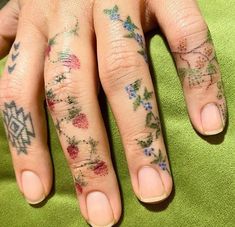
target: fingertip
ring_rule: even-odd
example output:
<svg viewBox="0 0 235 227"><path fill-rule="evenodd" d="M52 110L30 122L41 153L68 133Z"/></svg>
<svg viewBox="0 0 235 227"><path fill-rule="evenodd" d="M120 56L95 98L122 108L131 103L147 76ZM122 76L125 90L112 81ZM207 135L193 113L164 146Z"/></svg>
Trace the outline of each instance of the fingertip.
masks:
<svg viewBox="0 0 235 227"><path fill-rule="evenodd" d="M88 194L86 198L87 205L88 215L89 220L88 221L92 226L101 227L111 226L115 223L114 218L114 216L112 208L108 198L104 193L97 191L93 191Z"/></svg>
<svg viewBox="0 0 235 227"><path fill-rule="evenodd" d="M224 127L224 123L222 120L219 108L218 107L215 103L209 103L204 106L201 113L201 119L203 131L205 135L214 135L218 134L223 131Z"/></svg>
<svg viewBox="0 0 235 227"><path fill-rule="evenodd" d="M22 186L23 194L26 200L29 204L37 204L43 201L46 197L45 190L42 181L38 175L34 172L29 170L26 170L22 172L21 178L21 182Z"/></svg>
<svg viewBox="0 0 235 227"><path fill-rule="evenodd" d="M162 173L164 171L160 170L157 170L151 167L145 166L140 169L138 173L139 190L139 194L138 197L142 202L147 203L159 203L164 200L167 199L171 192L172 188L172 179L168 172L166 174Z"/></svg>

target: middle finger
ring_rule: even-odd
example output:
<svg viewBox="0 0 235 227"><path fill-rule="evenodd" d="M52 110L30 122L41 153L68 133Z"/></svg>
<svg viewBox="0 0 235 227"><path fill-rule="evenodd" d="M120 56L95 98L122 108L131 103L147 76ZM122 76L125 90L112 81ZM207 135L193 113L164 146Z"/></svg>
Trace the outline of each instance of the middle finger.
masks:
<svg viewBox="0 0 235 227"><path fill-rule="evenodd" d="M45 74L47 103L49 108L58 132L60 141L75 181L81 212L88 222L96 226L105 226L118 220L121 212L120 200L118 186L115 174L110 157L108 142L97 99L96 67L94 53L94 36L90 27L88 20L84 20L84 14L77 7L76 12L76 17L70 16L63 11L63 13L58 13L50 25L48 46L46 52L47 56ZM66 14L66 19L63 18ZM62 6L63 9L67 8Z"/></svg>

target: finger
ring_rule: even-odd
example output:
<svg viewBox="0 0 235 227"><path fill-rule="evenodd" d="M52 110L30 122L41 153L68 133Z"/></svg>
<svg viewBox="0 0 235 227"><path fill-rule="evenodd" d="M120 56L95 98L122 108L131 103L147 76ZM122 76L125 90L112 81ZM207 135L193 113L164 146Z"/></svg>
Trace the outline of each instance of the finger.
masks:
<svg viewBox="0 0 235 227"><path fill-rule="evenodd" d="M220 70L211 36L208 28L203 18L197 5L196 1L192 0L177 1L167 0L168 1L159 0L156 5L156 1L152 1L151 4L160 25L165 33L175 60L179 75L181 80L190 118L196 130L202 134L207 135L212 135L220 133L225 127L227 116L227 110Z"/></svg>
<svg viewBox="0 0 235 227"><path fill-rule="evenodd" d="M43 71L44 54L43 50L45 45L45 40L39 31L26 20L21 17L16 39L12 47L3 75L0 82L0 94L1 110L7 134L18 186L20 190L30 204L35 204L41 202L50 193L52 182L52 167L47 145L47 133L45 119L45 114L43 106L43 79L42 75Z"/></svg>
<svg viewBox="0 0 235 227"><path fill-rule="evenodd" d="M89 223L96 226L109 226L114 223L119 219L121 211L120 198L117 181L110 157L108 141L98 103L97 96L96 68L94 52L94 38L88 22L83 20L84 15L79 9L75 15L81 15L76 17L66 16L70 19L65 23L58 14L56 19L50 26L50 30L45 73L46 91L47 103L57 129L63 150L68 161L74 180L81 211L82 214Z"/></svg>
<svg viewBox="0 0 235 227"><path fill-rule="evenodd" d="M169 196L172 186L172 180L161 129L156 100L148 66L143 34L140 21L140 9L134 0L128 5L122 0L116 6L115 1L108 2L103 1L96 4L94 15L95 28L97 39L98 56L100 79L108 98L118 124L120 130L126 153L132 183L134 191L138 198L144 202L158 202Z"/></svg>
<svg viewBox="0 0 235 227"><path fill-rule="evenodd" d="M8 53L15 38L18 24L18 21L19 9L17 1L13 0L11 1L9 1L0 11L0 59L6 56Z"/></svg>

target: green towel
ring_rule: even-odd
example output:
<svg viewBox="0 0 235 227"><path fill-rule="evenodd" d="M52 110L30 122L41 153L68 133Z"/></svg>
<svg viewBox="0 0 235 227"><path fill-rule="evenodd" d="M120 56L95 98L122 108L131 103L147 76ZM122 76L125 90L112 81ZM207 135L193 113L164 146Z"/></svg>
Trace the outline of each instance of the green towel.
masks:
<svg viewBox="0 0 235 227"><path fill-rule="evenodd" d="M235 0L214 0L208 1L199 0L200 5L213 37L222 71L228 103L229 115L229 125L223 134L206 138L199 136L193 129L189 121L180 85L172 59L161 37L157 35L152 38L150 44L150 50L153 67L153 74L157 82L155 86L158 98L164 132L174 180L174 190L169 200L159 205L144 205L137 200L132 191L123 149L114 119L109 110L108 115L110 134L110 141L116 164L123 200L123 217L117 226L150 227L199 227L203 226L222 227L230 227L235 226L235 109L235 66L234 62L235 46ZM50 120L51 146L55 169L55 182L54 191L48 201L41 206L36 208L29 205L25 202L18 190L15 179L5 134L2 123L0 123L0 227L7 227L79 227L88 226L80 215L75 196L73 181L60 147L54 128Z"/></svg>

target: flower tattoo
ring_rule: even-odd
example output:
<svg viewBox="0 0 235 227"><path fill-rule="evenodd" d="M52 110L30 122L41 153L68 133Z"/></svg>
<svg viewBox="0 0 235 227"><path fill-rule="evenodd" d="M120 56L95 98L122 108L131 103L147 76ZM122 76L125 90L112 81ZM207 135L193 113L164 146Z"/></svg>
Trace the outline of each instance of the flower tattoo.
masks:
<svg viewBox="0 0 235 227"><path fill-rule="evenodd" d="M69 49L57 53L54 49L55 47L60 45L59 39L61 36L66 37L74 37L78 36L78 21L73 28L57 34L48 41L48 45L46 49L46 53L49 63L63 66L63 71L54 76L51 81L48 82L46 86L46 100L48 108L52 114L56 113L61 106L66 107L61 116L56 115L55 124L59 136L64 138L65 143L65 150L72 162L77 160L84 152L88 153L88 157L84 160L80 166L77 166L78 171L74 177L75 186L77 193L81 194L86 186L89 184L86 178L85 172L89 171L89 174L93 174L96 176L106 176L109 172L107 164L101 158L98 154L98 149L99 141L97 141L91 137L80 139L64 128L68 127L72 127L77 130L83 131L83 132L89 129L89 123L87 115L84 112L77 96L72 95L68 92L58 92L59 89L66 87L74 75L73 72L81 68L81 63L79 58Z"/></svg>
<svg viewBox="0 0 235 227"><path fill-rule="evenodd" d="M216 84L217 90L218 90L217 94L217 98L220 103L218 106L222 115L224 123L226 122L227 116L227 111L224 92L222 80L219 77L220 71L218 62L215 51L214 46L211 35L208 29L207 35L204 41L203 41L197 46L195 48L189 49L188 44L188 40L185 38L180 40L176 51L173 53L175 57L178 66L177 70L180 78L182 82L187 81L189 88L199 88L206 87L208 90L212 85Z"/></svg>
<svg viewBox="0 0 235 227"><path fill-rule="evenodd" d="M125 87L125 90L128 95L129 99L133 101L133 110L136 111L140 108L142 107L146 112L145 123L146 128L149 129L149 133L147 137L140 139L136 139L137 144L142 150L145 156L149 157L153 157L152 158L151 164L155 164L159 166L162 170L166 171L170 174L169 168L167 164L166 157L165 155L163 158L162 152L160 149L156 152L154 146L153 148L153 143L154 139L158 139L161 135L161 129L160 120L158 116L154 114L153 109L153 107L151 101L153 96L153 92L148 90L145 86L144 89L141 88L142 82L141 80L136 80L134 83L130 84ZM143 90L142 92L141 94L141 90Z"/></svg>
<svg viewBox="0 0 235 227"><path fill-rule="evenodd" d="M116 5L111 9L105 9L104 12L107 16L108 15L110 20L113 21L117 21L121 23L122 23L123 28L128 32L124 37L126 38L133 39L137 42L140 48L137 52L142 56L147 63L148 61L148 59L146 50L143 36L140 33L136 32L140 29L132 22L132 20L130 16L127 16L127 18L125 20L121 19L118 6Z"/></svg>

